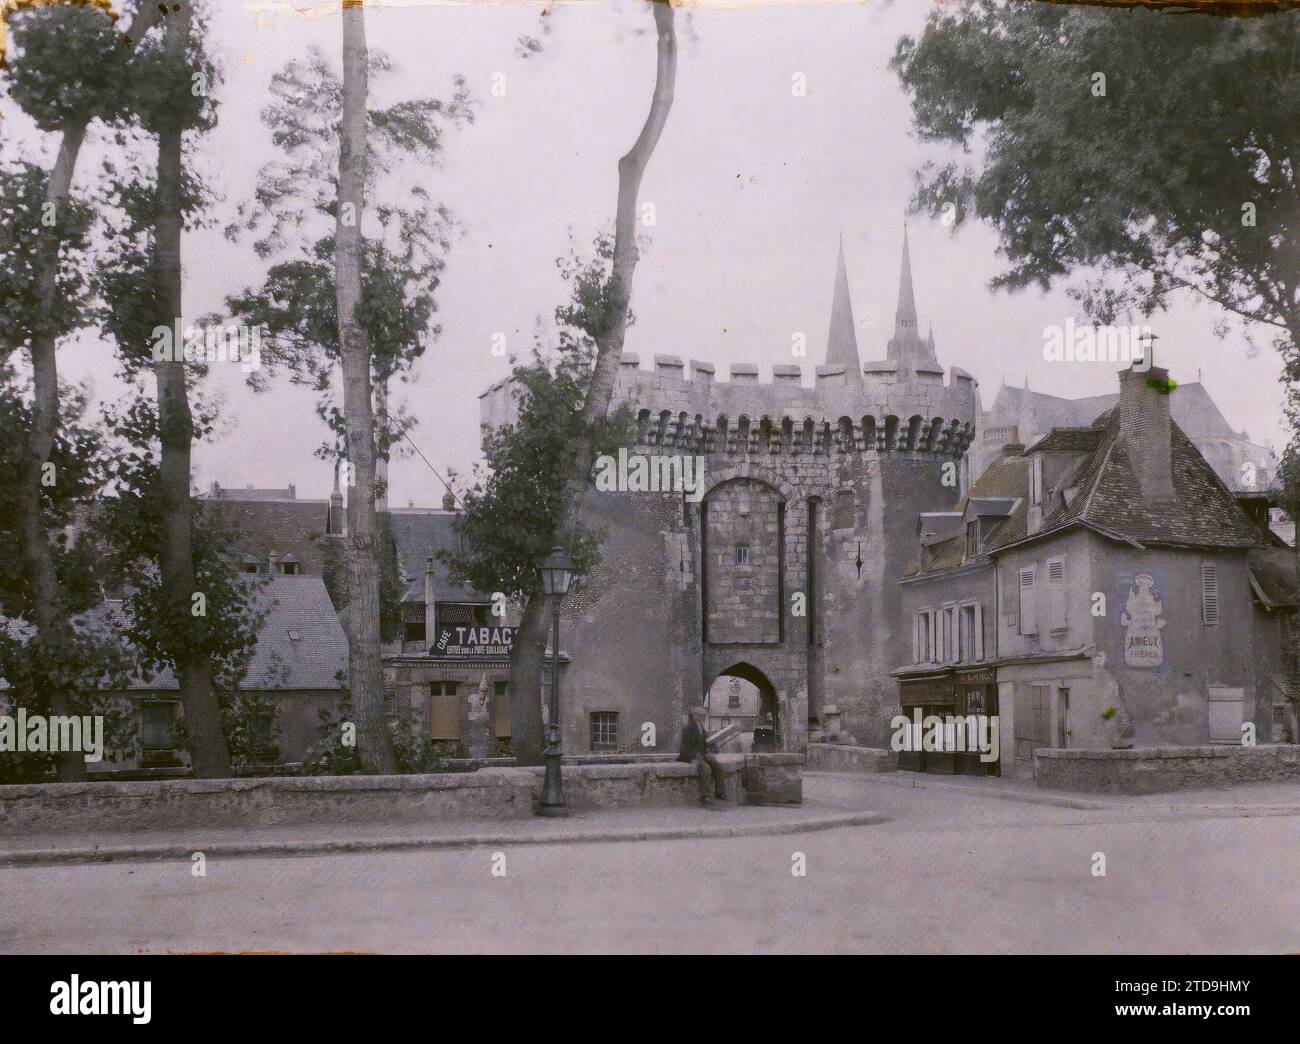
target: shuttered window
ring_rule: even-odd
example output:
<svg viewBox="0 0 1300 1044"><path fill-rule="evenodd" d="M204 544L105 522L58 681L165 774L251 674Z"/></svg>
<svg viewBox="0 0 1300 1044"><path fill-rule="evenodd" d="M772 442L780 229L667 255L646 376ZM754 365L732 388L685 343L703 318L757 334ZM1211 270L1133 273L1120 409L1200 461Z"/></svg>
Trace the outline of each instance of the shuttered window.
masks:
<svg viewBox="0 0 1300 1044"><path fill-rule="evenodd" d="M447 740L459 742L463 740L460 701L457 694L458 686L457 682L446 681L430 683L430 708L431 738L435 740Z"/></svg>
<svg viewBox="0 0 1300 1044"><path fill-rule="evenodd" d="M1065 557L1058 557L1047 560L1048 575L1049 616L1050 628L1054 631L1067 630L1067 604L1065 578Z"/></svg>
<svg viewBox="0 0 1300 1044"><path fill-rule="evenodd" d="M1036 635L1038 631L1035 582L1036 565L1019 569L1019 633L1023 635Z"/></svg>
<svg viewBox="0 0 1300 1044"><path fill-rule="evenodd" d="M1207 625L1217 625L1219 621L1219 597L1217 579L1217 566L1213 564L1201 564L1201 590L1203 623Z"/></svg>

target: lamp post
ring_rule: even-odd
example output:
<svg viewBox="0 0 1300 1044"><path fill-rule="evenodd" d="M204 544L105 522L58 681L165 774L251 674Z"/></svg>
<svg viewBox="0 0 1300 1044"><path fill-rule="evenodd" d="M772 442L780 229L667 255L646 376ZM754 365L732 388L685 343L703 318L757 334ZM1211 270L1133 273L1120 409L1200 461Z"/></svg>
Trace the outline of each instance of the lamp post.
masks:
<svg viewBox="0 0 1300 1044"><path fill-rule="evenodd" d="M553 817L567 816L561 777L561 747L559 713L559 614L560 602L570 589L575 570L574 563L564 548L557 547L543 560L538 563L543 592L552 605L551 676L548 722L546 728L544 762L545 770L542 794L537 811L539 815Z"/></svg>

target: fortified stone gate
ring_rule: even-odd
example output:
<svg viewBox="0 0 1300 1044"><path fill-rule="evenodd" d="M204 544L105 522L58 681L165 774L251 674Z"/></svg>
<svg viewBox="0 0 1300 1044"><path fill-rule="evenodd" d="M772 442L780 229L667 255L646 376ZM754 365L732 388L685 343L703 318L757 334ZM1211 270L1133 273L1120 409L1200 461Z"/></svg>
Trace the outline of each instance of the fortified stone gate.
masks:
<svg viewBox="0 0 1300 1044"><path fill-rule="evenodd" d="M711 363L658 354L652 371L642 369L637 355L624 354L614 399L637 407L640 435L628 458L649 458L641 475L667 476L675 459L703 459L702 496L642 489L629 467L619 491L590 490L583 523L605 529L601 564L564 603L561 648L573 657L562 682L565 751L591 750L593 714L607 727L615 714L619 749L640 750L644 723L654 723L657 749L675 750L687 707L700 702L718 676L740 676L775 696L778 749L803 750L810 736L839 725L838 733L865 745L886 746L898 696L888 672L911 658L911 622L904 619L896 581L916 553L918 513L951 510L960 496L979 403L974 378L955 366L946 375L936 358L933 336L919 338L905 235L895 331L884 361L859 360L843 250L839 256L825 365L816 366L813 388L804 387L798 365L774 365L771 382L760 382L756 365L731 365L729 382L715 381ZM483 423L504 424L514 416L509 384L503 381L482 396Z"/></svg>

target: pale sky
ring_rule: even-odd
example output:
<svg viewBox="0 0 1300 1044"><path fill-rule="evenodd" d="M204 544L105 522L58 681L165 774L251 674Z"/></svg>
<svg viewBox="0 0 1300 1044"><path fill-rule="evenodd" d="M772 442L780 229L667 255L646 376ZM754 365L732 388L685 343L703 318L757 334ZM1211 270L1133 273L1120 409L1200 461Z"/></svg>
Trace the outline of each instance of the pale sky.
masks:
<svg viewBox="0 0 1300 1044"><path fill-rule="evenodd" d="M775 363L803 362L808 381L824 350L839 235L843 235L862 358L883 358L893 322L903 215L918 164L944 154L914 140L908 103L887 63L900 35L921 30L930 0L890 3L806 5L678 13L680 53L675 105L643 183L641 201L654 203L656 223L636 274L626 351L714 361L757 363L764 381ZM509 371L506 360L491 355L493 333L505 332L509 351L527 352L538 314L548 318L567 295L554 260L612 226L618 157L631 145L645 117L653 84L655 48L648 8L631 0L551 7L544 52L525 61L515 54L520 33L540 35L540 4L422 5L366 9L370 46L390 53L395 69L380 86L378 102L449 93L453 74L464 74L478 103L477 121L449 136L440 167L403 169L402 181L423 186L462 222L437 298L443 334L395 394L420 421L411 436L435 465L465 471L478 456L478 394ZM973 223L954 233L926 216L910 219L916 300L923 333L932 322L940 361L974 373L987 407L1001 382L1074 397L1116 391L1115 366L1056 365L1042 360L1043 328L1078 314L1064 292L993 295L987 281L1002 269L991 230ZM211 49L224 71L217 128L201 142L201 170L221 196L213 228L185 235L186 318L221 309L224 296L258 282L264 269L247 244L226 243L219 230L251 192L259 166L277 155L259 118L271 74L315 43L339 64L340 27L335 15L308 19L256 10L275 5L213 0ZM238 366L217 364L208 385L225 399L223 436L196 450L195 486L297 486L298 497L324 497L332 482L331 466L312 455L324 436L309 393L280 380L268 393L247 390ZM1170 313L1153 318L1160 361L1180 381L1202 378L1232 426L1280 450L1285 443L1279 361L1267 344L1251 356L1238 334L1219 342L1210 331L1220 312L1183 298ZM89 381L96 396L114 398L121 387L112 348L90 334L60 353L64 378ZM443 488L418 457L392 461L390 504L438 505ZM33 132L11 103L2 103L0 155L48 159L53 140ZM794 359L790 347L794 332L807 334L809 358ZM97 166L93 140L82 157L83 185ZM806 76L807 96L791 93L795 73ZM505 96L491 94L495 75L504 74Z"/></svg>

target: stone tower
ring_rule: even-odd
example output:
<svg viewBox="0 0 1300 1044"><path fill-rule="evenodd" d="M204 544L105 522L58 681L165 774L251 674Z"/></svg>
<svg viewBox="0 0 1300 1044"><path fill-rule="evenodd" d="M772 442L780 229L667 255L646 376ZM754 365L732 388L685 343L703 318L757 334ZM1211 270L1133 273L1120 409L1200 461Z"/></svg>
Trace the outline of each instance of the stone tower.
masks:
<svg viewBox="0 0 1300 1044"><path fill-rule="evenodd" d="M905 233L895 328L884 360L861 362L842 243L836 263L825 359L806 388L799 365L774 364L770 381L760 381L757 365L732 364L728 381L716 381L711 363L657 354L649 371L633 353L624 354L613 401L633 403L639 419L638 445L628 452L666 479L676 458L703 462L698 495L663 490L670 482L588 494L583 522L605 530L601 566L565 601L562 652L572 656L563 681L565 751L587 751L589 715L617 713L620 747L644 751L641 738L653 732L657 749L674 749L687 707L698 704L718 676L741 677L759 687L763 709L774 712L779 749L802 750L830 716L861 745L884 746L899 703L890 671L910 660L910 622L903 619L897 583L916 548L915 520L920 513L950 510L959 498L959 464L973 437L978 405L975 379L956 367L947 373L937 364L933 336L921 341ZM510 384L502 382L481 396L482 420L496 425L511 419Z"/></svg>

